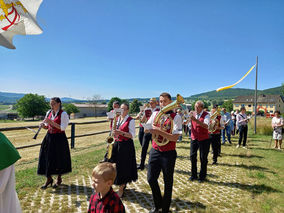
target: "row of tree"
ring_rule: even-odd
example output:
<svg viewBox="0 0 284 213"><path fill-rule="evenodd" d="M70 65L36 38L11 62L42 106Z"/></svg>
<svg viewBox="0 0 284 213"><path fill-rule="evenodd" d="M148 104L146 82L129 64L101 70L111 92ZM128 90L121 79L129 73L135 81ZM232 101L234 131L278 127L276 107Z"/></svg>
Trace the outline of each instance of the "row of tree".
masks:
<svg viewBox="0 0 284 213"><path fill-rule="evenodd" d="M27 94L22 98L18 101L15 107L21 118L32 118L34 119L37 116L44 116L47 111L50 107L48 102L44 96L42 96L35 94ZM140 107L144 104L136 99L134 99L130 104L129 101L124 99L120 99L119 97L112 97L108 103L107 111L108 109L108 111L112 110L112 106L114 101L118 101L120 104L125 103L129 104L130 108L129 110L131 114L140 112ZM211 106L215 104L219 104L219 106L224 107L229 111L233 110L233 105L232 100L230 100L220 103L215 102L217 103L208 102L205 100L203 100L204 104L205 104L205 108L212 108L209 106ZM63 109L70 115L71 113L75 113L79 112L79 109L73 104L69 103L67 104L63 104ZM197 100L196 101L192 103L193 111L194 109L194 105Z"/></svg>

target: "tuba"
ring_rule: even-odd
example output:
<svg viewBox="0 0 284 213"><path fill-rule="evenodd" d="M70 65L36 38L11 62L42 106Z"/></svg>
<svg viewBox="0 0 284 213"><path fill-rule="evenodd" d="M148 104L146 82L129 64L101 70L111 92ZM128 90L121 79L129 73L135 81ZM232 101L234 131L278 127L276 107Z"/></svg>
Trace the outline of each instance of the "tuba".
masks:
<svg viewBox="0 0 284 213"><path fill-rule="evenodd" d="M216 131L218 126L219 126L219 121L217 120L216 119L219 114L220 116L220 112L221 110L222 109L218 108L217 109L210 117L210 122L208 126L208 130L211 134L212 133Z"/></svg>
<svg viewBox="0 0 284 213"><path fill-rule="evenodd" d="M176 108L183 107L181 108L185 108L184 104L183 106L184 101L183 97L181 95L177 94L177 96L176 101L175 101L168 105L162 108L157 114L154 120L153 125L155 126L159 126L162 131L166 131L170 129L171 134L172 133L173 125L173 120L168 113L167 115L166 113ZM156 134L152 134L152 139L155 140L156 144L159 146L163 146L169 143L169 141L168 139ZM171 124L170 126L165 124L166 119L170 119Z"/></svg>
<svg viewBox="0 0 284 213"><path fill-rule="evenodd" d="M107 147L107 159L110 160L112 156L113 145L114 141L113 130L116 130L117 120L118 116L122 114L122 110L119 108L120 109L115 109L114 112L114 116L112 128L110 134L106 139L106 143L108 144Z"/></svg>

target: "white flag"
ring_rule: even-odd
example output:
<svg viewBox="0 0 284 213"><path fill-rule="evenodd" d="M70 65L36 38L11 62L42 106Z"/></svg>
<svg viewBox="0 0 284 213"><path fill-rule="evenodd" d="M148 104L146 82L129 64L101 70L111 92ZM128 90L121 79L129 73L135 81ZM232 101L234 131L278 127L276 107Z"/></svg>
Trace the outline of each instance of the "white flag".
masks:
<svg viewBox="0 0 284 213"><path fill-rule="evenodd" d="M17 34L24 35L28 35L41 34L42 30L39 26L36 21L36 15L42 0L0 0L0 45L12 49L16 49L12 42L13 36Z"/></svg>

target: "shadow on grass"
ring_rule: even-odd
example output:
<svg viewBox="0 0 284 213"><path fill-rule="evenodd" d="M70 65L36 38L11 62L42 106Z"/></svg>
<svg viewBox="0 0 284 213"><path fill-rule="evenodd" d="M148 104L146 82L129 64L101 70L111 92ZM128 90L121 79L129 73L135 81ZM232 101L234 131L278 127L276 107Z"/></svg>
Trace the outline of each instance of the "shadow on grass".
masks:
<svg viewBox="0 0 284 213"><path fill-rule="evenodd" d="M237 183L229 182L220 182L208 180L208 184L219 185L227 186L233 188L238 188L244 190L245 190L254 194L270 193L275 192L281 193L282 191L273 188L264 184L251 184L253 185Z"/></svg>
<svg viewBox="0 0 284 213"><path fill-rule="evenodd" d="M258 170L266 172L270 172L270 173L274 174L276 173L264 167L252 165L253 166L249 166L244 164L239 165L235 165L224 163L219 163L218 165L222 166L233 167L242 168L250 170Z"/></svg>
<svg viewBox="0 0 284 213"><path fill-rule="evenodd" d="M88 202L91 195L92 194L94 189L92 187L79 185L70 184L72 185L61 184L60 186L53 191L49 192L52 194L63 195L70 195L74 194L79 195L86 195L87 197Z"/></svg>
<svg viewBox="0 0 284 213"><path fill-rule="evenodd" d="M190 150L190 144L187 144L187 146L177 146L176 149L186 149Z"/></svg>
<svg viewBox="0 0 284 213"><path fill-rule="evenodd" d="M265 157L257 155L251 155L237 154L228 154L224 153L221 155L226 156L236 157L245 158L257 158L261 159Z"/></svg>
<svg viewBox="0 0 284 213"><path fill-rule="evenodd" d="M184 175L188 175L188 179L191 175L191 171L187 171L176 169L175 168L175 173L183 174ZM219 176L213 174L207 173L207 176L213 178L218 178ZM199 176L199 173L198 174Z"/></svg>
<svg viewBox="0 0 284 213"><path fill-rule="evenodd" d="M128 189L126 188L122 201L128 200L130 202L136 203L140 205L140 206L149 210L149 212L152 208L154 204L153 205L153 200L151 192L150 190L150 193L140 192L142 191L137 191L134 189ZM199 211L207 209L205 208L207 207L203 204L199 202L191 202L186 200L182 200L178 198L174 199L172 199L171 206L171 208L175 207L177 211L185 210L189 210L189 206L191 210ZM186 206L183 208L179 207L181 206Z"/></svg>

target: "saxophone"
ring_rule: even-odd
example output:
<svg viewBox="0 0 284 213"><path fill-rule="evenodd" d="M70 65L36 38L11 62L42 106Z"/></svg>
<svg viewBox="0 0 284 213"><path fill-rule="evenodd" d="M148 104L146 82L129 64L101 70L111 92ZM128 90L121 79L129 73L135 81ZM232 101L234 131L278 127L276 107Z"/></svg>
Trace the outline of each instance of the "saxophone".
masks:
<svg viewBox="0 0 284 213"><path fill-rule="evenodd" d="M211 133L215 132L216 131L219 124L219 121L217 120L216 119L219 114L220 116L220 112L221 110L222 109L218 108L217 109L210 117L210 122L208 127L208 131Z"/></svg>
<svg viewBox="0 0 284 213"><path fill-rule="evenodd" d="M176 101L175 101L168 105L162 108L157 114L154 120L153 125L156 126L160 126L160 129L163 131L167 131L169 127L170 126L168 126L164 124L167 119L170 119L171 123L170 128L170 133L172 133L173 125L173 119L169 116L171 115L166 114L167 112L180 107L185 108L185 105L183 105L184 101L183 97L181 95L177 94L177 96ZM169 143L169 141L168 139L156 134L152 134L152 139L155 140L156 144L159 146L163 146Z"/></svg>
<svg viewBox="0 0 284 213"><path fill-rule="evenodd" d="M112 156L112 153L114 141L113 130L116 130L117 120L118 116L121 114L121 110L119 109L115 110L114 111L115 116L114 114L114 116L112 128L110 134L106 139L106 143L108 144L107 147L107 159L110 160Z"/></svg>

